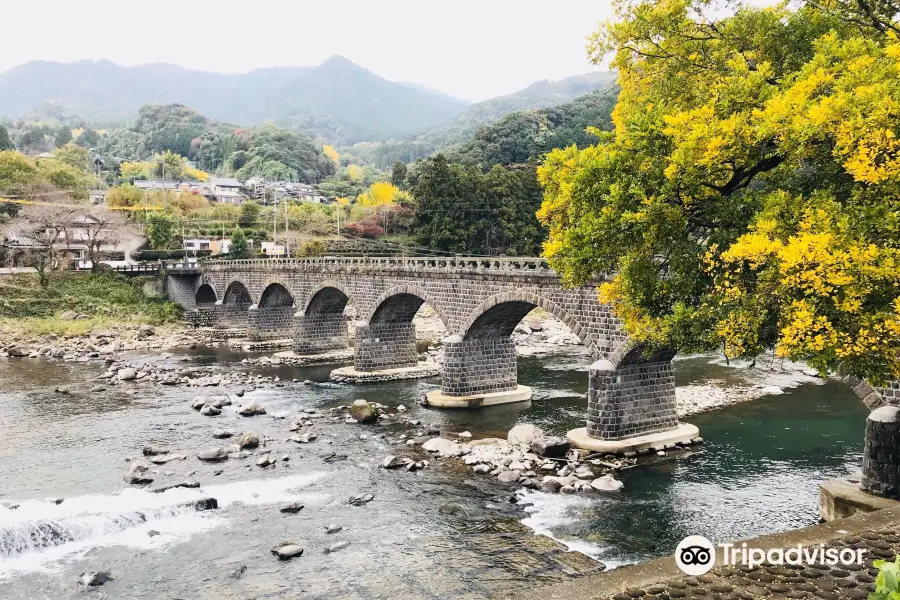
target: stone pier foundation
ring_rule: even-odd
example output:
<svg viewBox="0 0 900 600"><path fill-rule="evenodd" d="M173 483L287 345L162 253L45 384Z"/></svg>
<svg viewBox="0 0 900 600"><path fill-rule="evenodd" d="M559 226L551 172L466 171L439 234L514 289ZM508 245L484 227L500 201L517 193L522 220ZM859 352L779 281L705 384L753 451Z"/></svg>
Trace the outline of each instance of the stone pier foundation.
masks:
<svg viewBox="0 0 900 600"><path fill-rule="evenodd" d="M349 341L347 321L342 313L319 313L311 315L305 315L301 313L294 317L294 338L293 351L299 355L312 355L330 352L349 348Z"/></svg>
<svg viewBox="0 0 900 600"><path fill-rule="evenodd" d="M458 339L460 336L453 336L459 341L450 338L444 342L444 358L441 391L447 396L463 396L480 395L513 390L517 389L517 367L515 343L509 338Z"/></svg>
<svg viewBox="0 0 900 600"><path fill-rule="evenodd" d="M293 339L293 328L294 308L289 306L280 306L259 308L254 305L247 311L248 337L251 341L256 341L278 339Z"/></svg>
<svg viewBox="0 0 900 600"><path fill-rule="evenodd" d="M676 428L678 424L676 408L674 371L671 360L656 362L645 362L616 367L610 361L602 360L592 364L589 373L587 432L589 436L602 440L618 440Z"/></svg>
<svg viewBox="0 0 900 600"><path fill-rule="evenodd" d="M380 371L403 368L416 367L418 363L418 357L416 346L415 326L410 322L384 322L361 326L356 329L356 338L354 366L357 371L366 372Z"/></svg>
<svg viewBox="0 0 900 600"><path fill-rule="evenodd" d="M886 405L871 412L867 418L860 487L862 491L880 497L900 500L900 409L894 406Z"/></svg>

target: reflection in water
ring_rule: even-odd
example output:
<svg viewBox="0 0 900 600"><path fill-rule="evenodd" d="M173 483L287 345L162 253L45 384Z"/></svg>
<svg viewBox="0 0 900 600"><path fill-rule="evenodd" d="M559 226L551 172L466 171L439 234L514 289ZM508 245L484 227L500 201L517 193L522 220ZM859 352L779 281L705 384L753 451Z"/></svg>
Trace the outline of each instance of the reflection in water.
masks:
<svg viewBox="0 0 900 600"><path fill-rule="evenodd" d="M398 425L367 427L323 422L316 445L285 446L286 422L270 417L349 404L355 397L409 408L408 418L441 426L445 432L471 431L476 437L503 436L515 423L530 422L555 435L584 425L588 357L520 358L519 382L535 389L534 401L467 411L444 411L417 406L422 394L440 384L437 379L355 386L288 385L251 391L246 396L266 405L270 416L244 420L229 411L212 420L187 409L189 399L200 390L122 384L99 390L102 365L0 359L0 480L0 502L21 504L24 512L0 508L0 544L35 544L17 537L24 531L48 532L28 516L39 508L77 533L78 540L55 547L56 556L17 551L16 564L40 564L51 573L21 573L3 582L9 598L30 598L35 588L54 598L75 597L70 575L86 568L110 568L123 574L116 583L120 597L193 597L246 598L292 590L317 597L488 597L511 593L565 575L548 565L563 559L539 547L543 538L524 534L518 522L526 506L525 523L613 566L667 553L687 534L702 534L718 542L816 523L817 484L821 479L847 474L858 467L866 410L850 391L838 383L805 384L756 401L690 417L707 442L697 454L622 473L625 490L618 494L570 496L520 492L520 506L511 504L505 487L453 461L440 461L418 474L378 469L382 456L409 450L377 436L410 431ZM189 457L153 469L159 483L192 477L202 482L204 494L219 493L225 505L215 513L151 512L146 492L121 491L125 462L149 442L164 443ZM229 461L217 467L193 460L195 452L213 446L212 429L257 430L277 455L290 454L274 471L257 469L252 462ZM742 384L743 372L697 357L675 362L678 384L702 389L721 381ZM249 369L239 362L249 355L231 350L203 348L169 357L147 356L141 360L179 364L203 364L219 369ZM309 548L302 561L273 567L267 549L278 541L296 536ZM325 381L331 366L251 368L252 372L293 380ZM272 504L300 496L308 507L289 518L272 509ZM377 500L364 507L347 507L345 498L364 491L374 492ZM346 462L326 463L317 456L325 447L349 454ZM339 540L324 534L325 525L334 521L346 527ZM326 545L351 540L351 547L339 553L324 555ZM227 574L242 564L249 570L238 582ZM76 499L92 495L100 499L95 510ZM201 492L181 491L158 502L195 496ZM201 579L190 566L202 561L208 568ZM52 391L61 384L73 388L68 395ZM10 564L0 551L0 575ZM296 476L303 485L278 487ZM145 538L149 529L160 530L161 538ZM63 504L31 500L64 498Z"/></svg>

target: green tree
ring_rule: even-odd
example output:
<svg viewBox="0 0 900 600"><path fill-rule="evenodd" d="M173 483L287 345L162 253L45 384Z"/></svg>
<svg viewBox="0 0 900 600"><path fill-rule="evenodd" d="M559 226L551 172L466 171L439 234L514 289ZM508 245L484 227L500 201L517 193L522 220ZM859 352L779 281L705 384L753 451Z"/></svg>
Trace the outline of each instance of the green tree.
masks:
<svg viewBox="0 0 900 600"><path fill-rule="evenodd" d="M249 228L255 225L261 212L261 207L256 202L248 201L241 204L240 210L240 214L238 221L239 226Z"/></svg>
<svg viewBox="0 0 900 600"><path fill-rule="evenodd" d="M551 228L545 252L567 283L584 283L597 273L617 274L600 288L600 298L611 303L633 339L652 348L662 346L688 351L723 350L727 356L752 358L769 349L784 358L806 361L824 373L843 363L850 373L878 381L889 375L900 377L900 136L900 49L896 8L885 2L848 2L833 0L759 7L727 1L723 17L712 20L707 2L699 0L617 1L619 20L602 26L592 40L592 58L599 63L611 51L621 90L614 114L614 134L597 133L600 143L580 150L574 147L550 152L539 173L546 195L539 217Z"/></svg>
<svg viewBox="0 0 900 600"><path fill-rule="evenodd" d="M407 167L405 163L399 161L394 164L392 171L391 182L395 187L401 189L406 189Z"/></svg>
<svg viewBox="0 0 900 600"><path fill-rule="evenodd" d="M93 161L87 149L78 146L71 142L55 149L53 153L56 159L68 165L81 170L87 170L91 169L93 165Z"/></svg>
<svg viewBox="0 0 900 600"><path fill-rule="evenodd" d="M96 130L89 128L85 128L75 141L76 144L81 147L90 149L99 147L102 141L102 137Z"/></svg>
<svg viewBox="0 0 900 600"><path fill-rule="evenodd" d="M8 131L6 127L0 125L0 151L14 150L14 145L11 140Z"/></svg>
<svg viewBox="0 0 900 600"><path fill-rule="evenodd" d="M71 142L73 138L72 135L71 130L68 126L62 125L56 129L54 139L54 147L58 148L63 146Z"/></svg>
<svg viewBox="0 0 900 600"><path fill-rule="evenodd" d="M235 259L242 259L249 258L250 254L250 250L247 238L242 229L236 228L233 232L231 237L229 251L230 256Z"/></svg>
<svg viewBox="0 0 900 600"><path fill-rule="evenodd" d="M169 247L174 237L175 231L175 221L169 216L160 212L154 212L148 217L146 227L146 233L147 241L153 249L165 249Z"/></svg>

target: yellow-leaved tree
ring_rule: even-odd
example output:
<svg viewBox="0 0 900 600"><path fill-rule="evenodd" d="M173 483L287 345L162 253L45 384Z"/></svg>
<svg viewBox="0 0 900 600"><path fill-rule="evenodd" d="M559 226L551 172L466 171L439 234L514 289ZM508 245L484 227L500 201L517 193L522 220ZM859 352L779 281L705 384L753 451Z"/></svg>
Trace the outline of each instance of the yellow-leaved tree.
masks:
<svg viewBox="0 0 900 600"><path fill-rule="evenodd" d="M763 7L735 2L716 3L694 0L618 0L616 20L602 25L592 39L591 54L597 63L612 52L612 66L619 71L620 96L613 115L615 131L598 134L598 144L584 149L569 148L551 152L538 172L546 194L538 217L551 228L544 252L569 283L582 283L603 272L611 276L600 288L600 298L611 303L632 337L650 347L664 346L685 351L721 350L729 357L753 358L768 350L787 358L806 361L824 373L842 364L853 374L876 381L900 376L900 29L890 2L826 0Z"/></svg>

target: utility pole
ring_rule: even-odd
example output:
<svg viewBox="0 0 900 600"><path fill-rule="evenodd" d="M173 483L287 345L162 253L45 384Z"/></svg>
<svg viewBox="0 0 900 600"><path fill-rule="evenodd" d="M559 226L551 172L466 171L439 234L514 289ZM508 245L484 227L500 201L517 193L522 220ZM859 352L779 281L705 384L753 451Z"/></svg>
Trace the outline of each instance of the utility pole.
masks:
<svg viewBox="0 0 900 600"><path fill-rule="evenodd" d="M285 257L290 258L289 231L288 206L287 201L287 197L283 199L284 206L285 228Z"/></svg>

